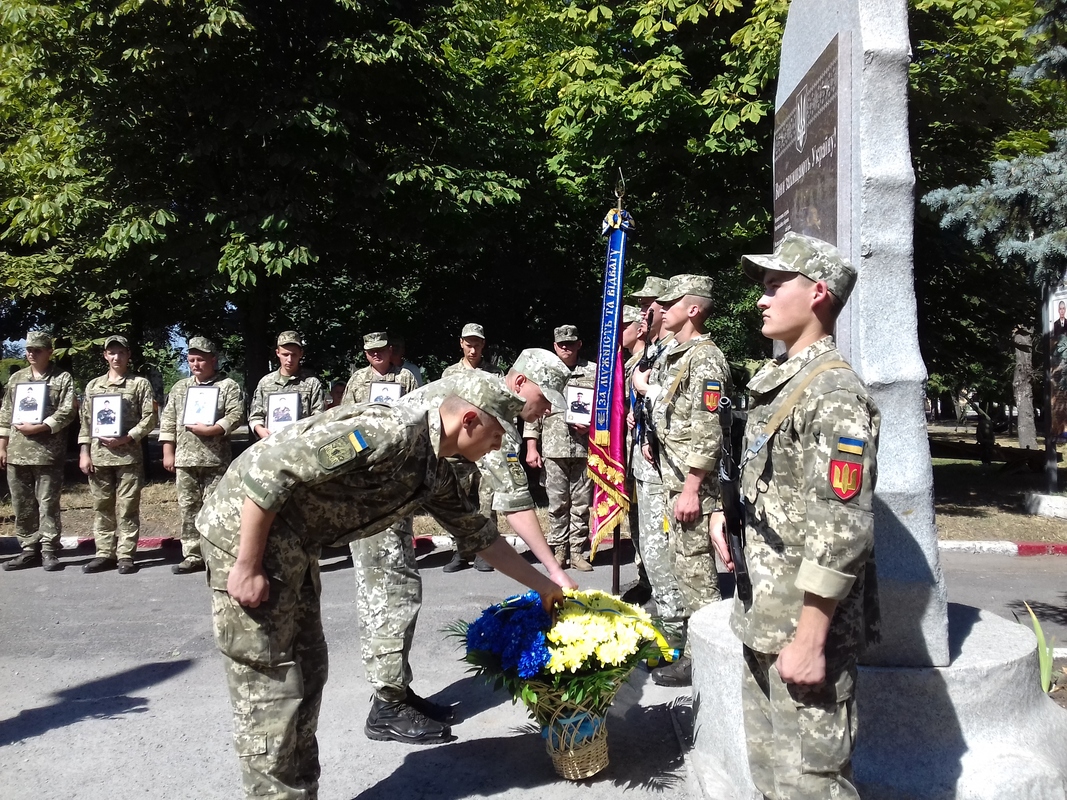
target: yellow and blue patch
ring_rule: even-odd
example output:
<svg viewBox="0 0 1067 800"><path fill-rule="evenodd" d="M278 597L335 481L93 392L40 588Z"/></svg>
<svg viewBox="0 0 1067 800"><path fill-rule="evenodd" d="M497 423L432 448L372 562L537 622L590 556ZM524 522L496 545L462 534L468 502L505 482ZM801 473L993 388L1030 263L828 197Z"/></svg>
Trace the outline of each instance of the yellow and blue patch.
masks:
<svg viewBox="0 0 1067 800"><path fill-rule="evenodd" d="M845 437L839 437L837 445L838 452L847 453L862 456L865 446L865 441L860 439Z"/></svg>
<svg viewBox="0 0 1067 800"><path fill-rule="evenodd" d="M349 433L338 437L317 449L317 456L320 466L327 470L333 470L345 464L354 459L356 455L369 447L364 437L357 428Z"/></svg>
<svg viewBox="0 0 1067 800"><path fill-rule="evenodd" d="M705 384L703 395L704 406L706 410L713 413L717 411L722 393L721 381L707 380Z"/></svg>
<svg viewBox="0 0 1067 800"><path fill-rule="evenodd" d="M357 429L351 432L348 437L356 453L366 450L368 446L360 431Z"/></svg>

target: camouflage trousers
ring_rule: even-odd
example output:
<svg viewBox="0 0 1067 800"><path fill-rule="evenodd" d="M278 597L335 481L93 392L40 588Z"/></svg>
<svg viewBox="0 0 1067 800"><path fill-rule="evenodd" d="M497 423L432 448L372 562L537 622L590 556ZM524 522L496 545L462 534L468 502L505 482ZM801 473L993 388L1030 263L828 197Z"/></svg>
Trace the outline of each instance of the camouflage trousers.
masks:
<svg viewBox="0 0 1067 800"><path fill-rule="evenodd" d="M132 465L110 466L96 466L94 471L89 474L89 486L94 508L94 535L96 556L104 558L132 559L136 551L139 534L139 515L140 499L144 481L144 471L141 462Z"/></svg>
<svg viewBox="0 0 1067 800"><path fill-rule="evenodd" d="M269 601L255 608L243 608L223 590L212 591L213 622L216 645L223 656L233 714L234 743L240 761L245 798L279 800L316 800L320 770L316 733L322 694L328 673L328 653L322 627L319 593L309 569L299 592L278 580L271 580Z"/></svg>
<svg viewBox="0 0 1067 800"><path fill-rule="evenodd" d="M550 547L557 548L567 547L571 556L578 556L589 547L589 517L592 498L592 482L587 470L587 461L583 458L569 458L561 459L545 458L543 462L545 471L545 485L548 498L548 510L549 530L546 538Z"/></svg>
<svg viewBox="0 0 1067 800"><path fill-rule="evenodd" d="M638 545L656 604L662 630L669 644L679 650L683 647L685 639L685 623L689 615L681 590L675 577L668 537L663 525L665 514L666 490L662 484L637 480L636 491L639 534Z"/></svg>
<svg viewBox="0 0 1067 800"><path fill-rule="evenodd" d="M422 605L422 581L416 563L413 541L412 522L410 518L376 535L350 542L356 584L362 655L367 679L379 699L391 702L403 699L412 678L409 655L418 615Z"/></svg>
<svg viewBox="0 0 1067 800"><path fill-rule="evenodd" d="M680 494L668 491L664 511L663 528L668 538L669 556L672 571L684 603L686 622L691 615L704 606L721 599L716 563L710 537L710 514L701 515L694 523L682 524L676 520L673 513L675 502ZM688 640L685 645L685 654L690 655Z"/></svg>
<svg viewBox="0 0 1067 800"><path fill-rule="evenodd" d="M852 781L851 761L857 730L853 691L856 675L855 666L829 676L825 684L813 687L783 683L774 664L778 655L758 653L745 646L742 682L742 710L752 778L757 788L770 800L826 800L830 798L858 800L859 795Z"/></svg>
<svg viewBox="0 0 1067 800"><path fill-rule="evenodd" d="M181 517L181 541L183 558L202 559L200 536L195 525L195 520L204 502L215 489L226 471L226 465L216 467L177 467L175 471L178 506Z"/></svg>
<svg viewBox="0 0 1067 800"><path fill-rule="evenodd" d="M7 467L7 476L15 522L15 532L22 550L52 552L59 552L61 534L60 501L63 484L63 464L51 465L17 465L9 463Z"/></svg>
<svg viewBox="0 0 1067 800"><path fill-rule="evenodd" d="M483 479L479 468L473 463L464 460L451 462L461 488L473 506L479 509L481 514L492 521L495 527L498 523L498 514L492 508L493 493L487 481ZM468 560L472 559L476 554L461 552L461 556Z"/></svg>

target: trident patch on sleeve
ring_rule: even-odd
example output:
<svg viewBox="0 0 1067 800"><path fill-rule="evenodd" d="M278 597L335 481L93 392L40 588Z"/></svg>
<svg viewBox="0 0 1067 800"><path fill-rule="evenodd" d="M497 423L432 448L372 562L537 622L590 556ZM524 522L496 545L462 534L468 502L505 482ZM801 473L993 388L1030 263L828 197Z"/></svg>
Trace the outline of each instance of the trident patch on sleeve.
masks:
<svg viewBox="0 0 1067 800"><path fill-rule="evenodd" d="M716 412L719 406L719 401L721 397L721 382L717 381L709 380L706 381L703 396L703 400L706 410L710 412Z"/></svg>
<svg viewBox="0 0 1067 800"><path fill-rule="evenodd" d="M527 483L526 475L521 464L520 465L518 454L513 452L506 453L506 460L509 472L513 482L519 486L525 486Z"/></svg>
<svg viewBox="0 0 1067 800"><path fill-rule="evenodd" d="M356 429L335 439L320 447L317 453L317 458L321 466L327 470L332 470L354 459L357 454L369 448L360 430Z"/></svg>
<svg viewBox="0 0 1067 800"><path fill-rule="evenodd" d="M829 481L834 494L843 501L848 501L859 493L862 483L863 468L861 463L857 461L856 457L862 456L865 446L865 441L858 439L846 437L839 437L837 441L837 452L838 458L831 459L829 470Z"/></svg>

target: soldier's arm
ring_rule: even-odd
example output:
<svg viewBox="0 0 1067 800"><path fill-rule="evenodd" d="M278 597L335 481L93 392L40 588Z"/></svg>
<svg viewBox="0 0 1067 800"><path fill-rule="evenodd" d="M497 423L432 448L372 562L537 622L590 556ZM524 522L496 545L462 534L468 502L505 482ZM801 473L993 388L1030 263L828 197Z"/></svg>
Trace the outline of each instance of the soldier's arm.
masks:
<svg viewBox="0 0 1067 800"><path fill-rule="evenodd" d="M326 406L326 394L322 383L316 376L309 379L310 386L309 399L309 416L322 412Z"/></svg>
<svg viewBox="0 0 1067 800"><path fill-rule="evenodd" d="M776 667L784 682L801 685L821 685L826 678L825 646L832 619L838 603L836 599L826 598L810 593L806 593L793 640L782 649L777 658Z"/></svg>
<svg viewBox="0 0 1067 800"><path fill-rule="evenodd" d="M685 458L684 463L688 470L683 491L674 511L676 518L684 522L691 522L701 515L701 488L712 497L717 497L718 491L716 477L721 446L721 426L718 419L718 399L729 391L729 371L726 362L711 347L700 347L691 358L685 385L690 412L689 435L684 445Z"/></svg>
<svg viewBox="0 0 1067 800"><path fill-rule="evenodd" d="M90 390L93 386L95 379L87 384L86 389L79 413L79 427L78 444L88 447L91 443L91 399Z"/></svg>
<svg viewBox="0 0 1067 800"><path fill-rule="evenodd" d="M138 421L126 434L133 442L138 443L148 436L157 423L157 416L153 392L150 382L142 377L138 382L138 399L140 404L140 417Z"/></svg>
<svg viewBox="0 0 1067 800"><path fill-rule="evenodd" d="M64 372L57 376L56 387L59 391L59 397L55 409L51 415L43 420L43 424L47 425L52 434L57 433L72 423L76 419L77 413L74 402L74 389L73 380L69 373Z"/></svg>
<svg viewBox="0 0 1067 800"><path fill-rule="evenodd" d="M233 430L241 425L244 419L244 410L243 393L239 385L231 379L227 379L224 389L224 416L214 424L222 429L222 434L228 434Z"/></svg>
<svg viewBox="0 0 1067 800"><path fill-rule="evenodd" d="M254 391L248 414L248 424L249 428L254 434L260 438L264 438L270 433L267 429L265 420L266 412L266 396L263 386L263 379L261 379ZM262 433L259 428L263 428Z"/></svg>
<svg viewBox="0 0 1067 800"><path fill-rule="evenodd" d="M360 382L358 379L359 370L351 375L347 383L342 397L341 404L354 404L362 401L357 395Z"/></svg>
<svg viewBox="0 0 1067 800"><path fill-rule="evenodd" d="M418 388L421 384L416 377L413 372L406 368L401 368L398 374L398 382L403 386L402 395L406 395Z"/></svg>
<svg viewBox="0 0 1067 800"><path fill-rule="evenodd" d="M176 438L177 418L180 392L177 383L171 390L161 416L159 439L160 443L167 442L174 442Z"/></svg>
<svg viewBox="0 0 1067 800"><path fill-rule="evenodd" d="M523 541L538 560L546 569L550 578L554 583L563 588L578 588L578 584L561 568L545 538L534 508L519 511L505 512L505 516L509 525Z"/></svg>
<svg viewBox="0 0 1067 800"><path fill-rule="evenodd" d="M543 466L543 459L540 450L540 442L543 431L543 421L539 419L535 422L524 422L522 434L527 443L527 450L526 461L529 466L533 468L538 469Z"/></svg>
<svg viewBox="0 0 1067 800"><path fill-rule="evenodd" d="M13 412L13 402L15 382L14 374L9 379L0 407L0 469L7 467L7 451Z"/></svg>
<svg viewBox="0 0 1067 800"><path fill-rule="evenodd" d="M246 497L242 505L239 531L238 550L235 562L227 578L227 591L240 605L254 608L269 599L269 580L263 566L263 559L271 526L277 513L261 508L251 497Z"/></svg>

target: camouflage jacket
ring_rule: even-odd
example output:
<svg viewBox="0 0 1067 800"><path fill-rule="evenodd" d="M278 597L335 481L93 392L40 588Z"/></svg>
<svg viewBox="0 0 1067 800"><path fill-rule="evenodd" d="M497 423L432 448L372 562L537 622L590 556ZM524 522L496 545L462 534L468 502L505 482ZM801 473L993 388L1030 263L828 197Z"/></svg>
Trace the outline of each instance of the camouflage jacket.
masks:
<svg viewBox="0 0 1067 800"><path fill-rule="evenodd" d="M143 462L142 441L156 426L157 416L153 389L147 379L128 373L116 382L109 381L107 374L94 378L87 384L80 414L79 445L90 445L90 456L94 465L106 467L139 464ZM132 442L112 449L104 446L92 436L92 400L93 396L121 394L122 434L132 437Z"/></svg>
<svg viewBox="0 0 1067 800"><path fill-rule="evenodd" d="M477 468L493 494L492 507L494 511L509 513L531 509L535 507L524 468L519 458L519 443L515 431L506 431L500 449L490 452L477 462ZM425 411L436 410L447 397L454 393L454 384L465 372L458 372L448 377L428 384L402 399L401 405ZM455 460L464 465L470 463L458 456Z"/></svg>
<svg viewBox="0 0 1067 800"><path fill-rule="evenodd" d="M49 368L41 378L35 380L30 367L17 371L10 377L0 410L0 438L8 438L8 462L13 465L36 466L61 464L65 460L67 437L62 431L75 420L76 414L73 381L69 373L60 370L51 362ZM45 416L42 422L49 427L50 432L27 436L12 427L13 407L16 388L19 383L47 383Z"/></svg>
<svg viewBox="0 0 1067 800"><path fill-rule="evenodd" d="M664 485L670 492L681 492L690 469L704 470L709 473L701 484L700 493L703 513L711 513L717 503L718 493L717 473L721 446L721 429L717 413L719 397L731 392L731 376L726 358L706 333L667 349L656 362L650 379L651 387L647 396L651 410L652 430L659 444L660 469Z"/></svg>
<svg viewBox="0 0 1067 800"><path fill-rule="evenodd" d="M542 458L586 458L588 447L588 430L580 432L574 427L565 423L565 413L561 411L554 411L542 420L533 423L525 422L522 434L524 438L540 440L540 450ZM590 361L580 361L571 372L572 374L566 385L592 390L595 384L596 364Z"/></svg>
<svg viewBox="0 0 1067 800"><path fill-rule="evenodd" d="M397 383L401 385L401 396L405 395L417 388L419 384L416 378L409 370L402 368L398 369L394 367L384 374L380 374L369 365L352 373L348 382L341 402L350 404L372 402L371 391L371 383Z"/></svg>
<svg viewBox="0 0 1067 800"><path fill-rule="evenodd" d="M636 429L628 430L630 459L630 469L635 479L648 484L661 484L663 481L656 467L647 461L643 456ZM641 360L643 353L636 353L628 359L624 367L626 383L627 401L647 409L644 397L633 392L633 376ZM673 335L649 345L651 362L653 369L657 361L667 349L674 346Z"/></svg>
<svg viewBox="0 0 1067 800"><path fill-rule="evenodd" d="M258 383L249 408L248 423L254 441L256 425L261 425L269 428L266 418L269 395L285 392L297 392L300 396L300 418L302 419L322 411L325 407L325 392L321 382L310 370L300 369L296 375L289 377L284 376L277 370L264 376Z"/></svg>
<svg viewBox="0 0 1067 800"><path fill-rule="evenodd" d="M230 434L232 430L240 426L244 419L244 403L240 386L222 373L216 373L212 378L201 384L192 376L176 382L171 389L168 400L162 414L159 438L160 443L175 442L175 466L180 468L226 466L231 460ZM218 386L219 390L216 408L216 424L223 428L223 433L217 436L201 437L188 430L183 423L187 394L190 387L201 386Z"/></svg>
<svg viewBox="0 0 1067 800"><path fill-rule="evenodd" d="M735 601L732 620L734 631L750 649L775 654L793 639L805 592L839 601L825 647L828 672L853 664L877 628L878 611L873 559L873 524L872 502L876 480L876 456L880 415L865 386L852 370L839 368L823 372L808 386L775 435L754 455L747 451L741 477L747 520L745 554L753 585L753 599L748 606ZM770 362L755 375L749 386L751 397L745 439L747 448L752 448L758 434L799 381L820 363L842 359L831 338L827 336L782 363Z"/></svg>
<svg viewBox="0 0 1067 800"><path fill-rule="evenodd" d="M441 376L442 378L449 377L456 374L462 374L466 371L474 369L480 370L495 375L494 371L485 368L487 364L486 360L483 358L479 366L475 368L470 367L464 359L462 359L456 363L449 366L444 369Z"/></svg>
<svg viewBox="0 0 1067 800"><path fill-rule="evenodd" d="M197 517L196 526L211 547L205 547L210 586L223 590L238 551L241 508L246 498L277 515L271 526L263 563L268 574L298 590L308 571L318 574L314 566L322 546L368 537L417 512L428 512L465 548L475 553L491 545L498 536L495 526L474 509L460 487L452 467L438 456L441 434L439 417L412 408L379 404L345 404L296 423L249 448L234 461Z"/></svg>

